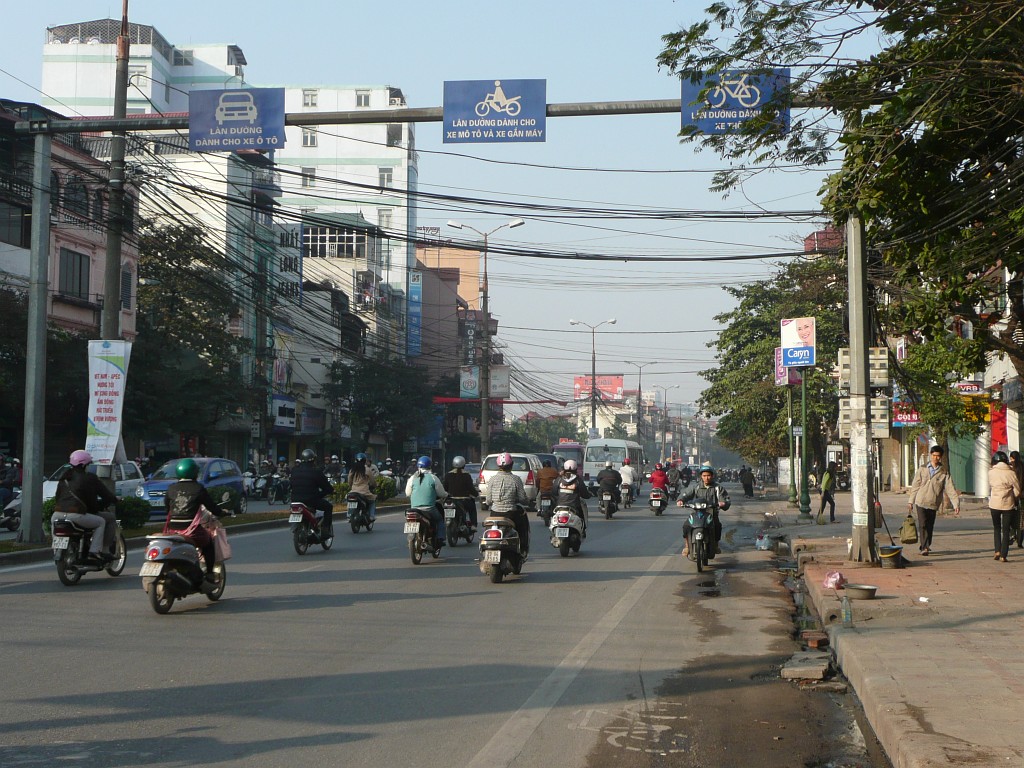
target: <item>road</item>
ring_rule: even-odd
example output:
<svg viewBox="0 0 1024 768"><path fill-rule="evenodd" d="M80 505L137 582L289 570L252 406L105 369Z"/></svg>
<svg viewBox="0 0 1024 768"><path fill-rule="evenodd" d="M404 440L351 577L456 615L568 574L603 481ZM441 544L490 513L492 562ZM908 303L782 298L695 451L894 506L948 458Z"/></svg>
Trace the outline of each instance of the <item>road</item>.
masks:
<svg viewBox="0 0 1024 768"><path fill-rule="evenodd" d="M748 749L760 765L790 765L800 738L817 757L840 725L814 715L820 704L778 678L776 665L794 651L791 599L765 555L751 547L760 516L756 503L739 500L729 513L725 549L712 570L699 576L681 556L681 509L657 518L644 506L622 511L611 521L594 518L580 556L561 558L534 522L533 554L522 575L493 586L476 568L477 547L446 547L440 559L411 564L397 516L382 516L371 534L340 528L334 549L296 556L285 527L233 535L226 593L218 604L193 595L161 617L151 611L137 575L142 555L134 550L121 578L89 573L76 588L60 586L51 562L0 568L5 658L0 699L0 765L169 766L475 766L726 765L733 762L704 762L713 751ZM736 732L736 715L753 705L757 725Z"/></svg>

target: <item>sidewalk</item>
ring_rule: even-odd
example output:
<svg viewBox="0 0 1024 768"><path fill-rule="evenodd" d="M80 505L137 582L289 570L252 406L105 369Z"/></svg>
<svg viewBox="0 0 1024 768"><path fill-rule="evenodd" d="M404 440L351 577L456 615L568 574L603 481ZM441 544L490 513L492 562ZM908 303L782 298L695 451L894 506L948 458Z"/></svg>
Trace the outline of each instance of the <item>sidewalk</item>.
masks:
<svg viewBox="0 0 1024 768"><path fill-rule="evenodd" d="M903 570L847 561L847 539L850 535L850 493L837 494L837 525L796 524L798 511L782 500L764 503L776 512L784 527L771 532L787 534L797 556L809 598L830 637L833 656L857 694L875 733L896 768L933 768L937 766L1024 766L1024 743L1020 704L1024 691L1024 604L1018 593L1024 580L1024 551L1012 544L1008 563L994 561L991 517L983 501L963 499L961 518L950 515L938 517L930 556L921 556L916 544L903 547L909 562ZM822 586L829 570L840 570L850 583L878 585L875 600L852 600L854 627L842 628L838 595ZM885 492L880 498L888 527L899 545L898 530L907 511L907 496ZM880 545L891 544L884 526L875 538ZM812 514L817 512L818 497L812 495Z"/></svg>

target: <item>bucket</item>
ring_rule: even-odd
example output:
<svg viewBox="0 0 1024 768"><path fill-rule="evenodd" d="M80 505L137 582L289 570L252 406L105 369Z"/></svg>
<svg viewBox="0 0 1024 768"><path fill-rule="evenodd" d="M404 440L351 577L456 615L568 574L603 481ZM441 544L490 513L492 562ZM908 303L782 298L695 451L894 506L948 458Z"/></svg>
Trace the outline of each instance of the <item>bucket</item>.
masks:
<svg viewBox="0 0 1024 768"><path fill-rule="evenodd" d="M879 551L882 568L891 569L899 569L903 567L902 546L880 546Z"/></svg>

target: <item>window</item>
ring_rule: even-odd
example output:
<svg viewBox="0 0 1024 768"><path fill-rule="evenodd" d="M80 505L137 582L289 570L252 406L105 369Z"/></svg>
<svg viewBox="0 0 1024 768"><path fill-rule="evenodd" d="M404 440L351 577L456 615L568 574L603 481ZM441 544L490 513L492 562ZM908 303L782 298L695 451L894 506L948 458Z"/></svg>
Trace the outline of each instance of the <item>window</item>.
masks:
<svg viewBox="0 0 1024 768"><path fill-rule="evenodd" d="M75 217L86 218L89 214L88 191L80 176L73 175L69 181L65 193L65 209L68 214Z"/></svg>
<svg viewBox="0 0 1024 768"><path fill-rule="evenodd" d="M366 252L367 238L365 232L352 230L344 230L336 227L320 226L307 226L304 231L305 247L305 256L309 257L332 258L365 258Z"/></svg>
<svg viewBox="0 0 1024 768"><path fill-rule="evenodd" d="M301 185L304 188L311 188L315 186L315 173L316 169L313 167L301 167L302 180Z"/></svg>
<svg viewBox="0 0 1024 768"><path fill-rule="evenodd" d="M401 145L403 130L403 125L399 123L393 123L387 125L387 134L386 143L388 147L397 147Z"/></svg>
<svg viewBox="0 0 1024 768"><path fill-rule="evenodd" d="M123 265L121 270L120 287L120 294L121 308L130 311L132 308L132 272L129 265Z"/></svg>
<svg viewBox="0 0 1024 768"><path fill-rule="evenodd" d="M302 147L314 147L318 146L317 128L310 128L302 127Z"/></svg>
<svg viewBox="0 0 1024 768"><path fill-rule="evenodd" d="M381 229L387 230L391 228L393 219L393 209L378 209L378 224Z"/></svg>
<svg viewBox="0 0 1024 768"><path fill-rule="evenodd" d="M173 66L194 66L194 50L183 50L175 49L173 53Z"/></svg>
<svg viewBox="0 0 1024 768"><path fill-rule="evenodd" d="M370 108L370 100L371 92L368 90L356 90L356 108Z"/></svg>
<svg viewBox="0 0 1024 768"><path fill-rule="evenodd" d="M72 251L66 248L60 248L59 278L58 289L61 294L89 300L90 263L90 256Z"/></svg>
<svg viewBox="0 0 1024 768"><path fill-rule="evenodd" d="M304 89L302 93L303 95L303 107L310 108L314 108L318 106L318 90L312 89Z"/></svg>
<svg viewBox="0 0 1024 768"><path fill-rule="evenodd" d="M378 177L379 181L378 186L382 188L390 188L393 184L393 168L387 167L378 168Z"/></svg>

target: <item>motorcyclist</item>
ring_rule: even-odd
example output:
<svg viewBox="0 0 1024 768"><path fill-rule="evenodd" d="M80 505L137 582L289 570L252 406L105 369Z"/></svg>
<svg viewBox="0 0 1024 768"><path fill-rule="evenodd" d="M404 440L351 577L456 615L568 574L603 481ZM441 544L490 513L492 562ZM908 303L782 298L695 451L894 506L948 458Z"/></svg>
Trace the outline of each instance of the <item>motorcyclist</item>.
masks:
<svg viewBox="0 0 1024 768"><path fill-rule="evenodd" d="M484 501L489 511L495 515L511 518L519 536L523 553L527 554L529 550L529 521L524 509L528 502L524 484L520 478L512 473L513 459L509 452L499 454L496 461L499 471L494 474L488 482Z"/></svg>
<svg viewBox="0 0 1024 768"><path fill-rule="evenodd" d="M688 487L693 479L693 474L692 470L689 465L684 465L680 472L680 478L684 487Z"/></svg>
<svg viewBox="0 0 1024 768"><path fill-rule="evenodd" d="M445 525L443 513L438 509L438 502L449 496L440 479L431 470L432 463L429 456L421 456L417 461L417 471L407 482L405 492L410 501L410 507L425 509L433 524L436 538L435 545L435 550L439 550L443 546L445 539Z"/></svg>
<svg viewBox="0 0 1024 768"><path fill-rule="evenodd" d="M475 532L478 524L477 506L475 499L479 494L471 475L465 471L466 459L461 456L455 456L452 462L452 470L447 473L442 481L443 486L450 496L460 499L469 499L462 502L469 515L470 529Z"/></svg>
<svg viewBox="0 0 1024 768"><path fill-rule="evenodd" d="M728 493L724 487L715 482L715 470L708 464L703 464L700 469L700 480L677 502L677 506L684 506L686 502L697 500L705 501L712 512L715 534L715 554L719 553L722 528L719 514L720 510L728 510L731 504ZM692 528L688 521L683 524L684 544L683 556L688 555L688 543Z"/></svg>
<svg viewBox="0 0 1024 768"><path fill-rule="evenodd" d="M553 485L553 493L555 497L555 506L568 506L574 508L583 521L583 537L586 538L587 532L587 509L583 500L591 498L591 494L583 480L577 475L577 464L575 460L569 459L563 464L562 473Z"/></svg>
<svg viewBox="0 0 1024 768"><path fill-rule="evenodd" d="M553 467L550 460L545 460L541 469L538 473L538 478L539 492L543 495L550 495L552 488L553 482L558 478L559 474L558 470Z"/></svg>
<svg viewBox="0 0 1024 768"><path fill-rule="evenodd" d="M14 488L19 485L18 468L13 458L7 458L5 467L3 461L0 461L0 509L2 509L13 499Z"/></svg>
<svg viewBox="0 0 1024 768"><path fill-rule="evenodd" d="M117 498L95 474L87 472L87 468L93 461L91 454L84 450L76 450L70 455L69 462L71 466L58 483L55 495L55 516L62 515L64 519L84 528L94 529L89 554L92 559L102 562L114 561L113 549L116 536L116 516L114 511L105 508L116 505Z"/></svg>
<svg viewBox="0 0 1024 768"><path fill-rule="evenodd" d="M619 471L622 479L622 484L630 486L633 497L635 498L638 492L637 483L637 472L631 465L631 461L628 457L623 460L622 466Z"/></svg>
<svg viewBox="0 0 1024 768"><path fill-rule="evenodd" d="M327 537L333 536L333 504L327 497L334 493L334 488L323 471L316 464L317 457L315 451L308 448L303 450L298 461L291 474L292 494L292 501L302 503L311 509L322 510L324 514L321 529Z"/></svg>
<svg viewBox="0 0 1024 768"><path fill-rule="evenodd" d="M668 482L668 486L678 495L680 489L681 473L674 463L669 462L666 471Z"/></svg>
<svg viewBox="0 0 1024 768"><path fill-rule="evenodd" d="M357 453L353 465L349 473L350 493L360 494L366 502L368 517L371 522L375 521L376 515L376 493L373 489L379 472L377 468L367 457L365 453Z"/></svg>
<svg viewBox="0 0 1024 768"><path fill-rule="evenodd" d="M667 493L668 481L668 476L662 463L657 462L654 469L651 474L650 479L653 488L659 488Z"/></svg>
<svg viewBox="0 0 1024 768"><path fill-rule="evenodd" d="M597 474L596 479L599 488L602 492L607 491L611 492L614 500L616 504L621 504L621 498L620 487L623 481L622 476L619 471L615 470L611 460L607 460L603 469Z"/></svg>
<svg viewBox="0 0 1024 768"><path fill-rule="evenodd" d="M342 474L342 466L338 455L332 455L329 461L325 467L324 473L329 477L335 477L340 478Z"/></svg>
<svg viewBox="0 0 1024 768"><path fill-rule="evenodd" d="M207 581L214 581L215 548L212 536L203 525L192 525L202 506L218 518L228 514L222 510L203 485L198 482L199 466L192 458L185 458L178 461L174 473L179 480L168 488L165 497L165 507L167 514L163 533L180 533L189 529L188 537L202 553L205 564Z"/></svg>

